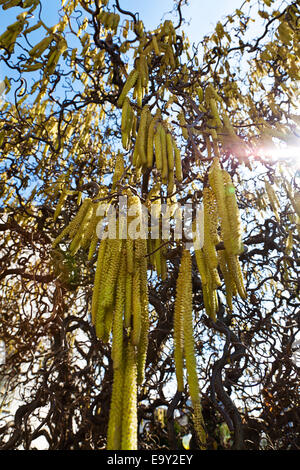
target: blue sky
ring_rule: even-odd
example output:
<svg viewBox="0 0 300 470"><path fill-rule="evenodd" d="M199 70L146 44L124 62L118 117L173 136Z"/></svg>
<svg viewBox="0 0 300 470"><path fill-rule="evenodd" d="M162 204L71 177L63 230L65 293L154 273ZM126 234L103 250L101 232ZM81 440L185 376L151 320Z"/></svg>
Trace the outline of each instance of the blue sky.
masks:
<svg viewBox="0 0 300 470"><path fill-rule="evenodd" d="M210 0L206 1L198 0L189 0L189 5L183 8L183 14L189 24L184 27L186 34L190 36L192 42L197 42L201 40L204 35L210 33L219 19L233 12L242 5L243 0ZM124 10L128 10L140 13L140 19L144 21L146 28L155 28L161 21L170 16L163 17L164 13L171 11L174 5L174 0L148 0L144 1L136 0L120 0L120 5ZM43 2L42 18L49 26L57 23L58 16L57 11L60 0L43 1ZM22 11L19 7L15 7L5 11L0 7L0 31L3 32L3 28L15 20L16 15ZM110 0L110 4L114 4L114 0Z"/></svg>

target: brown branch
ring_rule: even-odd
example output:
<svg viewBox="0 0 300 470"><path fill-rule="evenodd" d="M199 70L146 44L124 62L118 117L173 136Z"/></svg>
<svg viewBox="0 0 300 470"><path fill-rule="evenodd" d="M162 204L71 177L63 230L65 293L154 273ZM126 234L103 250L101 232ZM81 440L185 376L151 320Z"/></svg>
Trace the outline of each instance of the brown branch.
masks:
<svg viewBox="0 0 300 470"><path fill-rule="evenodd" d="M54 274L42 275L26 273L22 268L11 268L13 269L8 269L1 273L0 276L0 281L6 277L16 275L16 276L20 275L22 278L42 283L48 283L54 280L55 279L55 275Z"/></svg>

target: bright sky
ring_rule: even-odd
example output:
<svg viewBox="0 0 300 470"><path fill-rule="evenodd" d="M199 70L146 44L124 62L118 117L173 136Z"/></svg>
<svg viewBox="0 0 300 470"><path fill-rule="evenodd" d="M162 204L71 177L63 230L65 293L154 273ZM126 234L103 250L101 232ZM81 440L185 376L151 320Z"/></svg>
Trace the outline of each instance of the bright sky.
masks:
<svg viewBox="0 0 300 470"><path fill-rule="evenodd" d="M198 0L189 0L189 5L185 6L182 11L184 17L187 22L183 28L191 43L198 43L206 35L212 32L216 23L227 15L232 13L241 6L244 0L210 0L206 1ZM146 29L155 29L163 20L173 18L168 12L171 12L174 6L174 0L147 0L143 1L137 0L118 0L122 9L131 11L135 13L139 12L139 18L144 22ZM43 0L42 18L48 26L54 26L58 21L58 9L61 4L60 0L51 0L51 8L49 8L50 0ZM4 32L7 26L15 21L17 15L24 11L18 7L14 7L4 11L0 6L0 35ZM0 68L0 79L7 72ZM115 0L110 0L108 5L113 5Z"/></svg>
<svg viewBox="0 0 300 470"><path fill-rule="evenodd" d="M244 0L210 0L206 1L198 0L189 0L189 5L183 8L183 15L189 23L184 29L187 35L189 35L191 42L197 42L201 40L204 35L212 32L213 28L218 21L227 15L233 13L235 9L240 7ZM164 14L171 11L174 5L174 0L148 0L144 1L136 0L118 0L122 9L140 13L140 18L145 24L146 28L156 28L160 22L165 19ZM48 2L44 0L43 3L42 18L47 22L49 26L57 23L57 7L61 2L58 0L51 0L51 10ZM16 15L24 10L17 7L11 8L4 12L0 6L0 32L2 32L3 27L15 20ZM110 4L114 4L114 0L110 0Z"/></svg>
<svg viewBox="0 0 300 470"><path fill-rule="evenodd" d="M218 20L225 16L234 12L236 8L239 8L244 0L210 0L206 1L198 0L189 0L189 5L184 7L182 11L185 18L189 23L184 29L187 36L189 36L191 43L200 41L204 35L211 33ZM121 8L140 13L140 19L144 21L146 28L155 28L163 19L163 14L172 10L174 5L174 0L147 0L142 2L139 0L120 0L120 4Z"/></svg>

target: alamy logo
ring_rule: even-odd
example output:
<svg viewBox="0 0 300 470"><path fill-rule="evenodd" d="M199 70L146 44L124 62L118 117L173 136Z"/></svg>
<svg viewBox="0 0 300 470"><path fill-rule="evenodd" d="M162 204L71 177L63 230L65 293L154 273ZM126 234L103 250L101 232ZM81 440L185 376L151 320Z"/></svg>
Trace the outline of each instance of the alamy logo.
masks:
<svg viewBox="0 0 300 470"><path fill-rule="evenodd" d="M108 204L100 204L97 209L97 215L100 219L97 225L96 232L99 239L107 238L114 239L124 239L128 238L133 239L166 239L183 240L188 243L192 243L196 250L203 247L204 229L204 215L202 205L195 206L188 204L181 206L177 204L162 204L160 201L154 202L146 206L139 202L128 205L128 201L127 196L121 196L116 205Z"/></svg>

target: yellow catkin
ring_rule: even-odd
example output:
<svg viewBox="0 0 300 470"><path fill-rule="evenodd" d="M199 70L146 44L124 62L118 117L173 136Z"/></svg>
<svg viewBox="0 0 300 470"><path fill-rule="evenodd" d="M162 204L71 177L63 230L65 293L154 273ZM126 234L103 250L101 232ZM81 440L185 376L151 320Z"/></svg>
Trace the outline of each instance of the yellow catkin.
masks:
<svg viewBox="0 0 300 470"><path fill-rule="evenodd" d="M213 98L211 98L209 103L210 105L210 110L214 120L214 124L218 127L220 128L222 127L222 123L219 115L216 103L216 100Z"/></svg>
<svg viewBox="0 0 300 470"><path fill-rule="evenodd" d="M205 135L205 141L207 153L207 158L209 158L210 159L212 155L212 148L211 144L210 137L209 135Z"/></svg>
<svg viewBox="0 0 300 470"><path fill-rule="evenodd" d="M141 298L140 279L140 275L139 264L135 259L135 267L133 275L132 290L132 325L131 340L133 345L138 345L139 343L141 332Z"/></svg>
<svg viewBox="0 0 300 470"><path fill-rule="evenodd" d="M112 350L113 367L117 368L121 367L122 363L123 349L123 316L125 304L126 273L126 260L124 250L121 254L121 264L118 279L116 293L116 301L113 320Z"/></svg>
<svg viewBox="0 0 300 470"><path fill-rule="evenodd" d="M119 264L121 253L122 243L123 241L117 238L115 239L109 240L112 250L110 260L109 268L105 278L102 293L102 297L101 301L102 305L106 308L111 306L113 302L116 286L117 277L119 268Z"/></svg>
<svg viewBox="0 0 300 470"><path fill-rule="evenodd" d="M237 135L235 131L233 126L232 125L228 116L226 113L223 113L222 117L224 125L225 128L229 135L233 140L237 140L239 142L238 136Z"/></svg>
<svg viewBox="0 0 300 470"><path fill-rule="evenodd" d="M148 84L149 78L148 64L147 61L145 54L141 54L138 60L137 65L138 63L138 68L141 79L142 87L146 89Z"/></svg>
<svg viewBox="0 0 300 470"><path fill-rule="evenodd" d="M98 253L96 268L94 281L92 301L91 314L92 323L95 323L96 315L98 308L99 299L100 291L100 287L101 279L103 271L103 264L106 248L106 239L103 239L100 244L99 248Z"/></svg>
<svg viewBox="0 0 300 470"><path fill-rule="evenodd" d="M176 192L176 188L174 174L174 168L173 170L169 170L168 179L168 183L167 192L168 196L172 196Z"/></svg>
<svg viewBox="0 0 300 470"><path fill-rule="evenodd" d="M155 35L153 35L152 40L153 48L155 52L155 54L159 56L160 54L160 52L157 39Z"/></svg>
<svg viewBox="0 0 300 470"><path fill-rule="evenodd" d="M167 152L167 156L168 166L169 171L173 171L175 162L174 159L174 153L173 140L172 135L168 132L166 135Z"/></svg>
<svg viewBox="0 0 300 470"><path fill-rule="evenodd" d="M183 113L179 113L178 116L180 125L181 125L182 134L185 139L188 140L188 138L189 138L187 129L186 124L187 124L184 116Z"/></svg>
<svg viewBox="0 0 300 470"><path fill-rule="evenodd" d="M140 264L143 260L147 253L147 244L145 239L141 238L137 238L135 241L135 260Z"/></svg>
<svg viewBox="0 0 300 470"><path fill-rule="evenodd" d="M277 210L280 206L280 204L276 194L272 186L269 181L265 180L265 188L269 199L270 205L272 209L277 220L280 221L280 218Z"/></svg>
<svg viewBox="0 0 300 470"><path fill-rule="evenodd" d="M227 172L223 170L223 177L225 185L225 198L227 209L229 216L229 221L231 229L231 237L232 253L238 255L243 251L242 247L241 230L241 222L240 215L235 193L235 188L232 182L231 175Z"/></svg>
<svg viewBox="0 0 300 470"><path fill-rule="evenodd" d="M127 272L131 274L133 273L134 267L134 240L130 239L132 238L127 237L125 244L126 244L126 262Z"/></svg>
<svg viewBox="0 0 300 470"><path fill-rule="evenodd" d="M193 405L194 412L193 415L193 420L194 426L198 440L200 449L205 451L206 447L206 434L205 430L201 403L200 401L196 401Z"/></svg>
<svg viewBox="0 0 300 470"><path fill-rule="evenodd" d="M209 284L207 284L202 286L203 301L204 305L205 311L208 316L209 317L215 321L215 317L214 313L211 308L211 296L210 291Z"/></svg>
<svg viewBox="0 0 300 470"><path fill-rule="evenodd" d="M138 78L138 71L134 69L134 70L131 71L124 85L120 95L117 102L118 107L122 107L124 99L125 99L128 93L134 86Z"/></svg>
<svg viewBox="0 0 300 470"><path fill-rule="evenodd" d="M110 305L109 307L105 309L104 328L104 330L102 338L103 342L109 343L110 337L112 331L114 314L115 307L114 305Z"/></svg>
<svg viewBox="0 0 300 470"><path fill-rule="evenodd" d="M137 412L137 372L136 357L134 347L131 343L128 343L126 354L126 362L124 378L123 396L122 413L122 429L121 450L137 450L137 433L138 429Z"/></svg>
<svg viewBox="0 0 300 470"><path fill-rule="evenodd" d="M180 151L174 139L173 141L174 152L175 164L175 174L178 181L181 182L183 178L182 166L181 157Z"/></svg>
<svg viewBox="0 0 300 470"><path fill-rule="evenodd" d="M160 129L161 125L159 124L156 129L156 131L154 135L155 156L156 168L160 171L161 171L163 166L162 153L161 137L161 133Z"/></svg>
<svg viewBox="0 0 300 470"><path fill-rule="evenodd" d="M92 240L91 238L88 254L88 261L92 260L93 257L97 247L98 240L99 240L97 235L96 232L93 235Z"/></svg>
<svg viewBox="0 0 300 470"><path fill-rule="evenodd" d="M139 108L143 107L142 106L143 94L143 89L142 85L141 78L139 75L135 85L136 103Z"/></svg>
<svg viewBox="0 0 300 470"><path fill-rule="evenodd" d="M69 238L72 239L76 234L89 208L91 203L91 199L89 198L85 198L81 205L79 210L77 214L74 218L70 223L69 230Z"/></svg>
<svg viewBox="0 0 300 470"><path fill-rule="evenodd" d="M111 263L112 245L112 240L108 239L103 239L101 243L102 244L104 240L106 240L102 264L101 277L99 283L99 291L98 293L99 299L97 302L97 308L95 314L94 313L95 318L95 322L96 334L98 338L103 339L105 332L105 319L106 311L107 307L103 305L103 287L107 279L107 273L109 269ZM99 249L100 251L101 244Z"/></svg>
<svg viewBox="0 0 300 470"><path fill-rule="evenodd" d="M61 193L59 199L59 200L54 213L53 220L56 221L61 212L63 205L66 200L68 196L68 192L66 188L64 188Z"/></svg>
<svg viewBox="0 0 300 470"><path fill-rule="evenodd" d="M162 160L162 167L161 174L163 183L166 183L168 178L168 162L167 149L167 145L166 132L163 126L161 124L160 129L161 140Z"/></svg>
<svg viewBox="0 0 300 470"><path fill-rule="evenodd" d="M90 198L86 198L83 202L79 210L76 215L72 220L58 236L54 241L52 245L53 248L59 244L64 237L68 235L71 240L75 235L88 209L91 200Z"/></svg>
<svg viewBox="0 0 300 470"><path fill-rule="evenodd" d="M218 250L218 256L220 269L222 273L224 279L225 287L225 291L227 305L230 311L232 311L233 306L232 305L232 299L236 292L236 288L234 280L227 265L226 256L225 250Z"/></svg>
<svg viewBox="0 0 300 470"><path fill-rule="evenodd" d="M147 252L147 240L137 240L137 242L140 246L140 250L142 254L140 261L140 278L141 300L141 334L137 354L137 377L138 383L140 386L143 382L145 373L145 368L148 346L150 321L149 320L148 293L147 270L147 260L146 256Z"/></svg>
<svg viewBox="0 0 300 470"><path fill-rule="evenodd" d="M242 272L239 260L237 255L233 255L231 254L227 256L227 258L228 266L231 274L234 280L237 290L239 294L242 299L246 299L247 297L247 293L244 285L244 281Z"/></svg>
<svg viewBox="0 0 300 470"><path fill-rule="evenodd" d="M188 250L184 250L182 257L182 270L185 277L183 297L183 321L184 343L184 350L189 392L192 401L194 412L194 424L200 446L204 448L206 441L206 435L204 429L204 423L202 415L199 382L197 372L197 368L195 351L194 328L192 298L192 266L191 255Z"/></svg>
<svg viewBox="0 0 300 470"><path fill-rule="evenodd" d="M204 98L204 94L203 89L202 87L198 87L196 91L197 91L197 93L199 100L200 104L202 102Z"/></svg>
<svg viewBox="0 0 300 470"><path fill-rule="evenodd" d="M184 273L183 271L184 265L181 263L176 284L176 295L174 309L174 317L173 322L174 332L173 336L174 344L174 358L175 368L177 383L177 389L182 392L184 389L184 375L183 377L184 359L183 351L184 345L183 322L183 293L185 288L184 281Z"/></svg>
<svg viewBox="0 0 300 470"><path fill-rule="evenodd" d="M206 221L204 229L204 239L203 250L206 255L208 262L208 269L214 269L218 266L217 254L215 246L212 242L210 235L208 224Z"/></svg>
<svg viewBox="0 0 300 470"><path fill-rule="evenodd" d="M124 372L124 365L114 370L114 375L113 380L111 400L110 406L108 426L107 437L107 450L121 450L121 441L122 419L122 410L123 394Z"/></svg>
<svg viewBox="0 0 300 470"><path fill-rule="evenodd" d="M220 242L220 238L218 232L219 220L216 197L211 187L206 187L203 191L203 203L205 207L209 231L210 233L210 237L214 245L216 245Z"/></svg>
<svg viewBox="0 0 300 470"><path fill-rule="evenodd" d="M131 159L133 165L136 169L137 171L140 167L141 169L141 160L139 156L138 151L137 145L135 145L133 151Z"/></svg>
<svg viewBox="0 0 300 470"><path fill-rule="evenodd" d="M218 308L218 301L216 291L217 287L221 284L221 282L217 272L215 268L210 268L206 253L203 251L204 260L207 267L207 284L203 286L202 290L203 292L203 299L206 312L209 317L214 321L216 320L216 315Z"/></svg>
<svg viewBox="0 0 300 470"><path fill-rule="evenodd" d="M80 248L83 235L84 228L83 223L79 228L77 233L71 242L69 248L71 256L74 256Z"/></svg>
<svg viewBox="0 0 300 470"><path fill-rule="evenodd" d="M216 289L221 286L221 282L218 271L216 268L212 268L214 269L210 269L210 282L213 289Z"/></svg>
<svg viewBox="0 0 300 470"><path fill-rule="evenodd" d="M81 242L81 247L86 248L90 245L91 241L96 233L96 227L98 222L96 212L97 214L97 210L98 206L97 203L92 203L91 206L91 212L90 216L89 221L84 231L83 236Z"/></svg>
<svg viewBox="0 0 300 470"><path fill-rule="evenodd" d="M210 294L211 309L212 315L211 317L213 321L216 321L217 317L217 313L219 308L219 303L218 299L217 290L214 288L212 288Z"/></svg>
<svg viewBox="0 0 300 470"><path fill-rule="evenodd" d="M131 134L132 127L133 113L130 103L130 101L128 97L127 96L124 100L122 108L121 130L122 136L122 144L125 149L128 151Z"/></svg>
<svg viewBox="0 0 300 470"><path fill-rule="evenodd" d="M204 253L203 255L203 251L201 248L197 250L195 250L195 256L196 262L199 272L201 279L202 285L206 285L208 281L207 276L207 268L205 262Z"/></svg>
<svg viewBox="0 0 300 470"><path fill-rule="evenodd" d="M217 235L217 228L215 225L214 215L211 211L210 197L211 193L210 188L205 187L203 191L203 197L204 219L204 239L203 250L206 255L208 263L208 268L212 270L218 267L217 251L215 247L215 243Z"/></svg>
<svg viewBox="0 0 300 470"><path fill-rule="evenodd" d="M149 125L147 139L147 165L148 169L153 167L154 153L154 135L156 130L157 122L158 117L153 117Z"/></svg>
<svg viewBox="0 0 300 470"><path fill-rule="evenodd" d="M91 200L89 200L89 204L84 217L79 227L78 228L77 232L72 241L69 247L70 252L72 256L74 256L80 248L82 244L83 238L85 233L87 233L87 227L88 229L90 219L92 215L93 210L93 206Z"/></svg>
<svg viewBox="0 0 300 470"><path fill-rule="evenodd" d="M147 127L149 115L149 106L145 105L142 110L141 115L140 122L137 136L137 140L138 152L141 158L142 167L147 165L147 141L148 127Z"/></svg>
<svg viewBox="0 0 300 470"><path fill-rule="evenodd" d="M116 188L118 183L123 175L125 170L124 157L122 153L120 152L118 152L115 162L115 168L112 181L112 190L113 192Z"/></svg>
<svg viewBox="0 0 300 470"><path fill-rule="evenodd" d="M213 163L210 169L208 174L209 182L213 190L216 197L218 212L220 218L222 238L227 252L230 253L232 252L231 237L231 231L229 219L229 215L227 211L225 187L224 183L223 174L218 158L214 156Z"/></svg>
<svg viewBox="0 0 300 470"><path fill-rule="evenodd" d="M133 274L131 274L127 273L126 277L125 296L125 305L124 320L124 324L125 328L129 328L131 326L132 308L132 290L133 278Z"/></svg>
<svg viewBox="0 0 300 470"><path fill-rule="evenodd" d="M132 138L136 139L137 135L137 117L134 112L133 109L131 113L132 116L131 121L131 125L130 134Z"/></svg>

